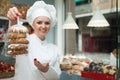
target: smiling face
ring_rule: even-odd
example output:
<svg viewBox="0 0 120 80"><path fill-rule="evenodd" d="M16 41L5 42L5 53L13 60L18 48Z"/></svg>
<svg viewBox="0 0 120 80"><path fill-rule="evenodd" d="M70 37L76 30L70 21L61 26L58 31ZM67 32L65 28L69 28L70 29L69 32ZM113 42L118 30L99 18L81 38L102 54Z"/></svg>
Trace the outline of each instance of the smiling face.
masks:
<svg viewBox="0 0 120 80"><path fill-rule="evenodd" d="M35 34L42 40L44 40L47 33L49 32L50 28L50 19L48 17L42 16L40 16L36 18L33 23L33 26Z"/></svg>

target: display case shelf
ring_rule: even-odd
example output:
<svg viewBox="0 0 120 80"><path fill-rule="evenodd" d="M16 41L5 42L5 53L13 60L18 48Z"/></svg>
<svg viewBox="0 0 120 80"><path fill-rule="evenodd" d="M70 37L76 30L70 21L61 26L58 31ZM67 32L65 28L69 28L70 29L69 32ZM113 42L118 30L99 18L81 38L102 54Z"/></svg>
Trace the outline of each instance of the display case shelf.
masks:
<svg viewBox="0 0 120 80"><path fill-rule="evenodd" d="M3 16L0 16L0 19L3 20L8 20L8 18Z"/></svg>

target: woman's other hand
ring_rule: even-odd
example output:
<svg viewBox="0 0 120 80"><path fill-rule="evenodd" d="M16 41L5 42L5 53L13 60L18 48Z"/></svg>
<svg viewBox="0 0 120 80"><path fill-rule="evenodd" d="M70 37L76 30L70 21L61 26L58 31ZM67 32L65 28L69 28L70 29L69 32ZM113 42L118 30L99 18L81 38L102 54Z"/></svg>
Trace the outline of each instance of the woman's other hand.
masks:
<svg viewBox="0 0 120 80"><path fill-rule="evenodd" d="M9 9L7 15L8 18L13 22L17 21L17 17L19 16L23 16L22 15L18 10L16 7L13 7Z"/></svg>
<svg viewBox="0 0 120 80"><path fill-rule="evenodd" d="M43 64L35 58L34 61L35 66L41 71L43 72L47 72L49 68L49 63L43 63Z"/></svg>

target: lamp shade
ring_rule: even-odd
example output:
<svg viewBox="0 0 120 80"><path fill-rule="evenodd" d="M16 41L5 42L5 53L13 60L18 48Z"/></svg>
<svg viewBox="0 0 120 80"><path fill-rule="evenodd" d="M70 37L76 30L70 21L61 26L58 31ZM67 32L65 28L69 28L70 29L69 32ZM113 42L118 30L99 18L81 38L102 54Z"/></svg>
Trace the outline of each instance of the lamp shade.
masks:
<svg viewBox="0 0 120 80"><path fill-rule="evenodd" d="M65 22L63 26L63 29L79 29L78 25L77 25L72 16L72 13L70 12L69 11Z"/></svg>
<svg viewBox="0 0 120 80"><path fill-rule="evenodd" d="M108 27L109 25L109 24L101 12L97 6L97 9L93 15L87 26L90 27Z"/></svg>

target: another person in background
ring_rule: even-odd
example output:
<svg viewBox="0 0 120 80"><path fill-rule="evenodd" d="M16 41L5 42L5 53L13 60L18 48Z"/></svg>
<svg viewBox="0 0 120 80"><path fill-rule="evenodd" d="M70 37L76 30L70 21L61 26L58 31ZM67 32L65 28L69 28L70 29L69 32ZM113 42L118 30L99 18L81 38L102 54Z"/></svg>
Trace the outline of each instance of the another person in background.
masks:
<svg viewBox="0 0 120 80"><path fill-rule="evenodd" d="M117 58L118 52L117 54L117 49L114 49L110 54L110 65L115 66L117 66L116 62L117 64Z"/></svg>
<svg viewBox="0 0 120 80"><path fill-rule="evenodd" d="M49 31L51 27L55 26L56 20L56 10L54 6L52 5L47 4L43 1L37 1L28 9L27 13L27 17L26 18L28 22L32 27L34 29L34 33L30 35L28 39L29 39L29 46L28 51L30 52L26 55L20 55L16 56L15 71L15 73L14 80L59 80L59 76L61 72L59 63L60 55L58 50L56 46L53 44L47 42L45 37ZM8 12L7 17L11 20L12 24L15 24L18 16L22 16L21 14L16 7L12 7L14 8L10 8Z"/></svg>

